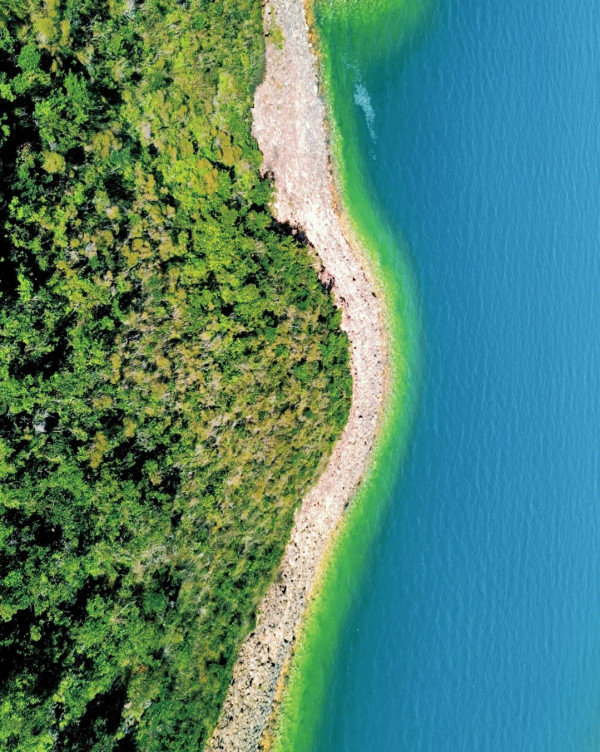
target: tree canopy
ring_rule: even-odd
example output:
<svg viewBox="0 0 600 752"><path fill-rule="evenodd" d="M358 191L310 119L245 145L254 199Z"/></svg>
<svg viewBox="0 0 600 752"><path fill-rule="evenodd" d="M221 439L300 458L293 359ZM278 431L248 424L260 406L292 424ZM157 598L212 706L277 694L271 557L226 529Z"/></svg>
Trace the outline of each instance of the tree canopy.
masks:
<svg viewBox="0 0 600 752"><path fill-rule="evenodd" d="M259 175L261 157L250 131L252 94L263 72L261 0L5 0L0 7L0 747L8 752L187 752L201 747L216 722L238 647L251 627L257 603L275 572L291 527L295 507L319 471L347 418L351 390L348 343L331 297L318 281L313 253L273 220L269 207L273 187Z"/></svg>

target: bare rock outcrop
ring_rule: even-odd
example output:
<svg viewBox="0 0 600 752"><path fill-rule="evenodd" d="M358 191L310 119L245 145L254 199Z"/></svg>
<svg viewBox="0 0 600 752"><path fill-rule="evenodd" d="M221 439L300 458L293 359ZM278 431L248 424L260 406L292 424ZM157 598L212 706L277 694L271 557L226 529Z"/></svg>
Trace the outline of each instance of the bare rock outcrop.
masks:
<svg viewBox="0 0 600 752"><path fill-rule="evenodd" d="M255 629L242 646L219 723L207 747L209 751L254 752L270 716L282 668L291 651L303 613L323 557L350 500L359 485L369 463L386 388L386 354L383 315L360 247L353 241L336 208L336 193L331 177L325 106L319 95L317 63L310 44L303 0L267 0L264 7L265 29L272 31L275 23L283 34L283 46L267 41L266 78L256 92L253 131L264 156L264 171L274 175L276 190L275 217L281 222L288 222L303 232L316 250L322 263L321 280L332 290L343 313L343 326L351 342L353 390L350 418L326 468L297 511L291 537L284 554L278 581L270 587L260 606Z"/></svg>

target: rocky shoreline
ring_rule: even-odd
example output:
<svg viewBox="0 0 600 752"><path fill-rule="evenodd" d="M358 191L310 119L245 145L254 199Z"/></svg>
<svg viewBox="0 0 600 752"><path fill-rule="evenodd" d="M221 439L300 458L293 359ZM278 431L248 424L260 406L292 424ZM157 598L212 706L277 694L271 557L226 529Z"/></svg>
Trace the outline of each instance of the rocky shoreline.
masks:
<svg viewBox="0 0 600 752"><path fill-rule="evenodd" d="M297 511L289 543L286 548L277 581L270 586L259 608L256 627L242 645L218 726L206 748L214 752L255 752L271 715L277 687L296 638L303 613L332 538L368 466L380 420L386 388L387 354L382 304L376 293L364 254L337 210L337 194L331 175L325 106L318 92L318 64L311 45L303 0L267 0L264 5L264 21L267 40L265 79L256 92L253 131L264 157L263 171L274 176L276 189L275 218L301 230L315 249L322 265L321 279L330 286L343 313L342 326L349 336L352 356L353 392L349 420L326 468Z"/></svg>

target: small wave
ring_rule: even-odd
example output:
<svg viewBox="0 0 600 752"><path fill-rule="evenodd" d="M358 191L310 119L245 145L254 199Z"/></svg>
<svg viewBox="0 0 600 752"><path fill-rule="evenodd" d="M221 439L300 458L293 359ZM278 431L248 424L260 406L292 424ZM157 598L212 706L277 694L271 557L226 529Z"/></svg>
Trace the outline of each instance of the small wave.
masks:
<svg viewBox="0 0 600 752"><path fill-rule="evenodd" d="M354 90L354 100L357 106L361 108L365 116L366 123L369 134L374 143L377 139L374 127L375 116L375 112L373 108L371 98L367 89L361 82L356 82Z"/></svg>

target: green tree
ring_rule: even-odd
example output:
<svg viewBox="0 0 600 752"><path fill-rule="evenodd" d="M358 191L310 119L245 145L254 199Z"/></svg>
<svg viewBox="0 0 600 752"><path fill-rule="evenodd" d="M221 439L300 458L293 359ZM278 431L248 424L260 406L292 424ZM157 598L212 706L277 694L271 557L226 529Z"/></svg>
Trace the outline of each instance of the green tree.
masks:
<svg viewBox="0 0 600 752"><path fill-rule="evenodd" d="M51 750L98 752L184 752L201 747L216 721L239 645L252 626L256 605L275 574L297 505L326 459L347 417L351 390L347 341L330 294L319 283L312 254L270 215L271 185L259 176L261 156L251 136L251 99L264 67L260 0L30 0L7 0L0 10L0 614L0 747L8 752Z"/></svg>

